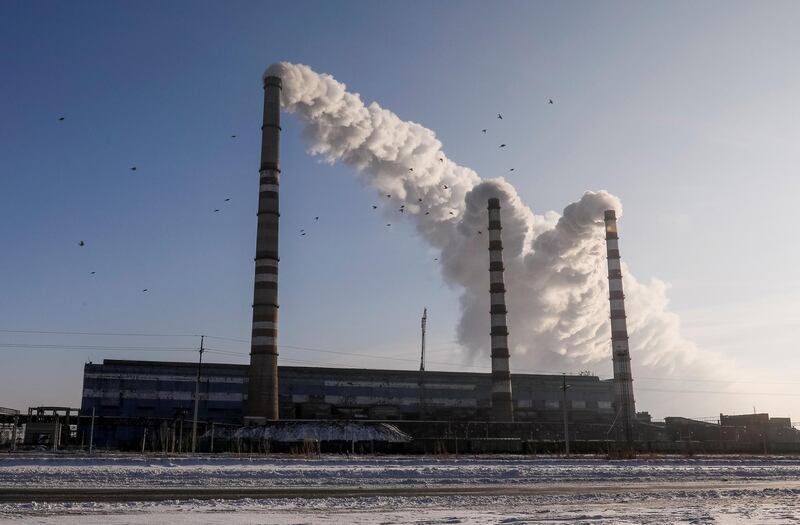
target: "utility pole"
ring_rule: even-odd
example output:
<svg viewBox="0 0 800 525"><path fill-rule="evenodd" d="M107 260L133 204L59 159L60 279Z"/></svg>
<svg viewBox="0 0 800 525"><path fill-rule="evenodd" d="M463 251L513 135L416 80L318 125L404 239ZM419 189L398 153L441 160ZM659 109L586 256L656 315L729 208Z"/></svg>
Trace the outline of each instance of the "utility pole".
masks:
<svg viewBox="0 0 800 525"><path fill-rule="evenodd" d="M427 319L427 308L425 308L421 320L421 354L420 365L419 388L419 419L424 421L425 417L426 394L425 391L425 379L424 375L425 369L425 343Z"/></svg>
<svg viewBox="0 0 800 525"><path fill-rule="evenodd" d="M427 308L425 308L421 320L421 351L420 372L425 372L425 339L426 335L427 313Z"/></svg>
<svg viewBox="0 0 800 525"><path fill-rule="evenodd" d="M11 451L16 451L17 433L18 426L19 422L19 416L17 412L14 417L12 433Z"/></svg>
<svg viewBox="0 0 800 525"><path fill-rule="evenodd" d="M192 437L191 452L196 453L197 424L198 420L199 403L200 393L200 383L202 363L202 357L204 350L204 336L201 334L201 339L199 353L199 359L197 371L194 406L194 410L192 430Z"/></svg>
<svg viewBox="0 0 800 525"><path fill-rule="evenodd" d="M570 453L569 443L568 426L568 418L567 399L566 392L569 387L566 383L566 375L562 373L562 405L563 419L564 431L565 453L566 457L569 457Z"/></svg>
<svg viewBox="0 0 800 525"><path fill-rule="evenodd" d="M95 421L95 407L92 407L92 414L90 432L89 453L91 455L93 451L93 437Z"/></svg>
<svg viewBox="0 0 800 525"><path fill-rule="evenodd" d="M53 413L54 422L53 437L53 452L57 452L60 440L60 431L61 433L59 417L57 412L54 408Z"/></svg>

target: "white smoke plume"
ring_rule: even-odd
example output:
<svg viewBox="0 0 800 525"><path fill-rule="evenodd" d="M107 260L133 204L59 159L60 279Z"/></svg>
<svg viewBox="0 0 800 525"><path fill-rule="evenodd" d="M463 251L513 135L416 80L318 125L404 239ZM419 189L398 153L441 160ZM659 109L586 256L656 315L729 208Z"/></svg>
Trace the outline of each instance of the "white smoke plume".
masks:
<svg viewBox="0 0 800 525"><path fill-rule="evenodd" d="M572 370L610 363L610 334L603 220L604 210L613 209L621 216L621 201L606 191L587 192L576 202L568 205L560 216L554 212L537 215L521 201L514 187L502 178L482 180L476 172L447 158L434 132L417 123L406 121L375 103L367 104L330 75L317 73L305 65L280 63L272 65L265 74L283 78L282 108L302 119L309 152L331 162L342 162L354 168L363 182L382 196L391 193L393 203L401 203L423 239L441 251L440 262L445 281L460 288L462 314L457 331L459 342L474 355L489 356L488 236L476 234L487 227L487 198L499 197L501 201L512 370ZM714 355L703 352L681 336L678 316L667 310L666 285L658 280L642 284L623 266L634 370L660 375L691 370L688 376L711 375L724 368Z"/></svg>

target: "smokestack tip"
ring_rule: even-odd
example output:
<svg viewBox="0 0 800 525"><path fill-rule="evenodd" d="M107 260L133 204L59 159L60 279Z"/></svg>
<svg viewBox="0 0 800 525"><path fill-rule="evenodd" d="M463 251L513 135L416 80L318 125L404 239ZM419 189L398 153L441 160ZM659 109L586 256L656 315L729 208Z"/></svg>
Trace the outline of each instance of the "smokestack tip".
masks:
<svg viewBox="0 0 800 525"><path fill-rule="evenodd" d="M500 209L500 199L498 198L492 198L488 199L488 209Z"/></svg>
<svg viewBox="0 0 800 525"><path fill-rule="evenodd" d="M606 210L605 213L605 220L616 220L616 211L614 210Z"/></svg>
<svg viewBox="0 0 800 525"><path fill-rule="evenodd" d="M265 76L263 80L265 89L269 85L273 86L277 86L279 88L283 87L282 86L282 81L280 77L271 75L269 76Z"/></svg>

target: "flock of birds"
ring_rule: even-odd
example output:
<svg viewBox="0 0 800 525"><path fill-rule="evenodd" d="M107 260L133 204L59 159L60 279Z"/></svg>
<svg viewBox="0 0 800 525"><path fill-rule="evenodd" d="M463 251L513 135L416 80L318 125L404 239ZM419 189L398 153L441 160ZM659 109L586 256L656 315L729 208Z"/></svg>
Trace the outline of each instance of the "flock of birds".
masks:
<svg viewBox="0 0 800 525"><path fill-rule="evenodd" d="M398 211L402 214L406 212L405 205L401 205ZM308 233L304 227L299 233L304 238ZM86 247L85 240L81 240L77 243L79 247ZM131 171L137 171L137 165L130 166ZM555 100L548 98L548 104L553 105ZM496 119L503 120L502 114L498 113ZM505 148L508 146L504 143L500 143L499 148ZM215 208L212 213L220 213L220 208ZM65 117L62 116L57 119L62 122L65 121ZM372 205L372 210L377 210L379 205ZM148 288L143 288L142 293L150 292ZM386 194L387 200L392 198L392 194ZM450 210L449 215L455 215L455 210ZM485 128L480 131L485 134L489 129ZM444 183L443 189L448 190L449 186ZM230 202L231 198L225 198L223 202ZM320 217L315 215L314 221L319 221ZM482 230L477 230L477 235L482 235ZM393 223L386 223L386 227L391 227ZM89 275L96 275L96 271L91 271ZM418 202L423 204L423 199L419 197ZM237 135L233 134L229 137L236 139ZM430 211L426 211L423 215L430 215ZM508 170L514 173L515 169L513 167ZM444 162L444 158L439 158L439 162ZM414 168L409 168L409 171L413 172ZM439 261L438 256L433 261Z"/></svg>
<svg viewBox="0 0 800 525"><path fill-rule="evenodd" d="M405 205L401 205L399 209L398 208L399 213L404 214L406 210ZM307 232L304 229L300 229L300 236L306 236ZM506 143L501 143L499 146L500 149L508 147ZM548 104L553 106L554 102L552 98L548 98ZM502 113L497 113L497 119L503 120ZM484 134L488 133L488 128L484 128L480 130ZM372 206L372 210L377 210L379 206L374 204ZM477 235L482 235L483 231L477 229ZM448 215L455 215L455 210L451 210ZM444 183L443 189L448 190L449 186ZM387 199L391 199L392 195L390 194L386 194ZM391 227L393 223L386 223L386 227ZM423 199L419 197L418 202L423 204ZM515 168L511 167L509 171L514 173ZM408 170L413 173L414 169L411 166ZM430 211L426 211L423 215L430 215ZM439 158L439 162L444 162L444 158ZM433 260L438 261L438 257ZM320 219L317 216L315 220Z"/></svg>

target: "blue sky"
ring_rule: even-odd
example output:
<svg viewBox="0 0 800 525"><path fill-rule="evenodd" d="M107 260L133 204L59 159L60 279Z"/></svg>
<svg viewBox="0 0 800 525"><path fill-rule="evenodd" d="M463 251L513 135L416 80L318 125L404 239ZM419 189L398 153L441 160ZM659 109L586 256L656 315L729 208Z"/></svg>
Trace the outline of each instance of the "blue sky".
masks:
<svg viewBox="0 0 800 525"><path fill-rule="evenodd" d="M279 60L305 63L344 82L363 97L436 131L449 157L487 177L505 174L536 213L561 209L588 189L607 189L621 198L626 211L621 226L624 258L641 280L654 276L671 283L670 297L688 337L767 379L752 392L772 392L800 363L795 350L800 324L796 203L798 193L800 58L800 6L791 3L683 2L19 2L0 4L0 246L0 329L13 330L212 335L247 340L249 333L263 68ZM459 293L443 284L429 250L406 224L388 231L370 209L374 199L344 166L323 164L305 154L299 123L285 116L282 147L281 340L285 345L376 355L370 358L286 348L281 353L287 360L394 368L415 366L421 308L429 307L429 360L444 363L429 368L456 369L465 362L454 343ZM105 358L190 359L198 338L48 335L1 332L0 406L79 403L82 363ZM794 398L758 395L720 404L721 409L748 412L753 406L789 416ZM501 111L515 146L500 154L482 143L479 131ZM247 343L217 339L211 347L243 354L213 359L247 363ZM51 349L11 345L58 345L107 347ZM134 349L166 346L182 348L173 352Z"/></svg>

